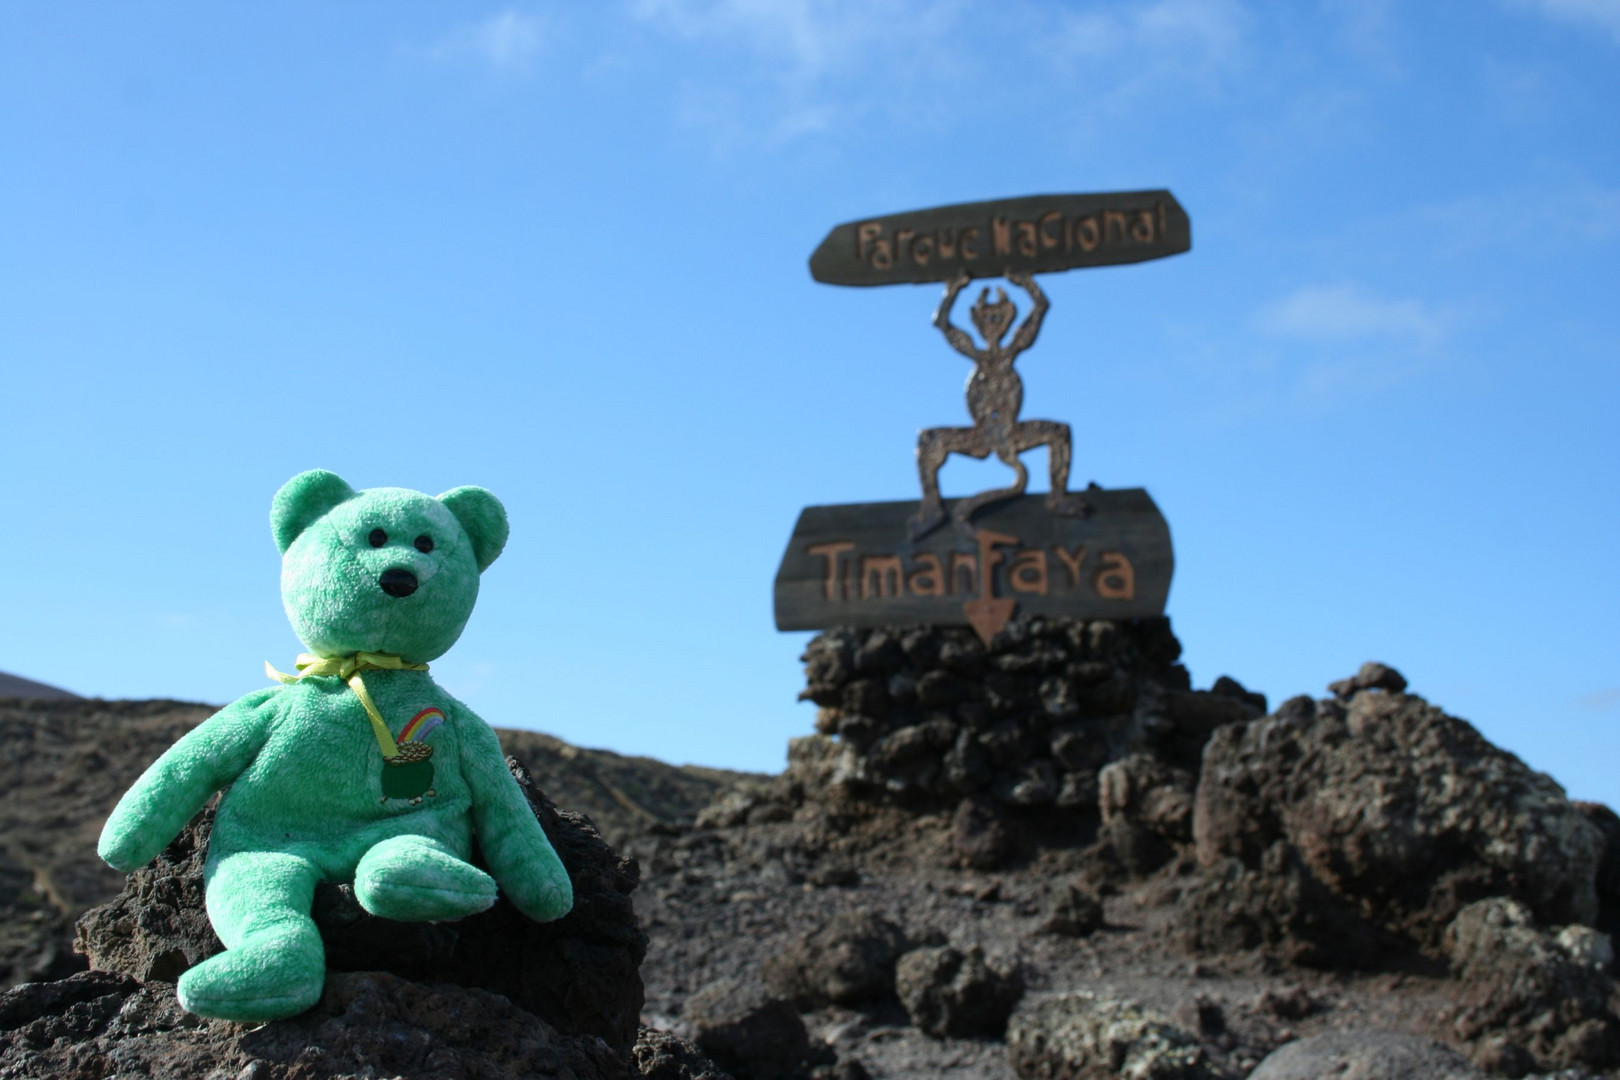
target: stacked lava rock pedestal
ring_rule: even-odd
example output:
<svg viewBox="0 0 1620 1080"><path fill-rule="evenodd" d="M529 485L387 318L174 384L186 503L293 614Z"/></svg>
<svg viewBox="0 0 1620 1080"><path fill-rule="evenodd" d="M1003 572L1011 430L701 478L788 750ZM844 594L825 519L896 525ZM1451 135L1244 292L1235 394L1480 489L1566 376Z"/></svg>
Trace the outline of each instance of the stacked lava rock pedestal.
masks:
<svg viewBox="0 0 1620 1080"><path fill-rule="evenodd" d="M1009 623L985 644L967 627L907 626L828 630L811 640L804 654L807 687L800 697L818 704L817 735L792 741L788 777L813 801L892 803L927 811L954 810L954 842L963 862L990 869L1015 853L1022 824L1040 831L1089 828L1101 816L1105 836L1128 869L1146 870L1168 858L1173 845L1190 842L1193 796L1202 748L1216 727L1264 715L1266 700L1224 676L1208 691L1193 691L1168 619L1082 620L1037 616Z"/></svg>

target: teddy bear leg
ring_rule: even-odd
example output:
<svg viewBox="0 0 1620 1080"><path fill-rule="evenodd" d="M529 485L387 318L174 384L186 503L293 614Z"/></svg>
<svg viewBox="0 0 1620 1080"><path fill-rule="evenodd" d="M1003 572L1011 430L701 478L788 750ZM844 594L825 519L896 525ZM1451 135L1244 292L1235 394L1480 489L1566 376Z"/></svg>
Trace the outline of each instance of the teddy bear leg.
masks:
<svg viewBox="0 0 1620 1080"><path fill-rule="evenodd" d="M356 898L364 909L380 917L405 921L436 921L456 919L488 909L496 901L497 887L494 878L455 855L445 844L421 835L400 835L381 842L366 852L356 867L354 889Z"/></svg>
<svg viewBox="0 0 1620 1080"><path fill-rule="evenodd" d="M226 856L210 867L206 880L206 906L211 922L227 950L193 967L180 977L177 989L181 1004L191 1013L232 1021L260 1022L295 1015L312 1007L321 995L325 974L324 945L310 914L314 888L322 873L310 860L279 852L240 852Z"/></svg>

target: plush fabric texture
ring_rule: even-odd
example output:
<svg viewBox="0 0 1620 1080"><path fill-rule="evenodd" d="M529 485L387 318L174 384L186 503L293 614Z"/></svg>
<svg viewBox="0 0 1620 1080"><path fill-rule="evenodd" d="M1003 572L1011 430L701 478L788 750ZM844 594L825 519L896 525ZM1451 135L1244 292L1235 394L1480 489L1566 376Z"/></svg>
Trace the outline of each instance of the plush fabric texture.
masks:
<svg viewBox="0 0 1620 1080"><path fill-rule="evenodd" d="M317 881L353 882L358 901L374 914L401 920L432 921L463 917L493 905L498 885L523 913L543 922L572 908L571 882L507 769L495 731L424 672L369 670L364 684L397 741L414 719L412 744L432 747L426 762L385 764L366 713L353 691L337 677L319 676L246 694L185 736L151 766L121 799L103 830L98 850L107 863L127 872L154 858L215 792L228 787L218 809L207 858L206 896L209 916L227 951L186 972L178 985L182 1005L197 1014L252 1023L297 1014L318 1000L324 978L324 950L309 911ZM494 496L480 488L458 488L439 499L403 489L353 490L332 473L317 470L294 478L275 496L271 528L283 556L282 592L286 608L300 639L319 657L348 656L360 651L397 654L412 663L433 660L454 644L474 606L481 571L499 554L508 533L504 511ZM490 874L468 862L475 835Z"/></svg>

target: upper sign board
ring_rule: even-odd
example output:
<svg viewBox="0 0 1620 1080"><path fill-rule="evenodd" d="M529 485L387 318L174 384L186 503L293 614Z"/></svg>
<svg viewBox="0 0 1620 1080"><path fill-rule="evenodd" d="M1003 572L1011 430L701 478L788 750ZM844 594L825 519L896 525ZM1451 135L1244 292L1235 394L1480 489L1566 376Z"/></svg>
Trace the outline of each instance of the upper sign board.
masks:
<svg viewBox="0 0 1620 1080"><path fill-rule="evenodd" d="M861 286L946 281L962 273L981 278L1003 276L1010 272L1043 273L1086 267L1133 263L1187 252L1191 246L1190 220L1169 190L1130 192L1032 196L954 205L848 222L834 228L811 256L810 269L815 281L831 284Z"/></svg>

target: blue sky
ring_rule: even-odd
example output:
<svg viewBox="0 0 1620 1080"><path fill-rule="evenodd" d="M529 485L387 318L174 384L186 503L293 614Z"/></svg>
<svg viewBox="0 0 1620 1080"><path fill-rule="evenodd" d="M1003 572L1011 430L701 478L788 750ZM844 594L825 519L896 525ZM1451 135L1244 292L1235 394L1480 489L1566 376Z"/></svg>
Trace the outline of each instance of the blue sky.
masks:
<svg viewBox="0 0 1620 1080"><path fill-rule="evenodd" d="M913 498L915 430L964 422L963 364L927 325L938 288L837 289L812 283L804 262L829 227L860 216L1018 194L1169 187L1192 216L1194 250L1171 260L1046 277L1053 306L1038 346L1021 360L1028 416L1068 420L1076 430L1074 481L1149 488L1171 523L1179 563L1168 606L1197 686L1227 673L1281 701L1379 659L1403 669L1415 688L1583 796L1620 804L1620 581L1614 537L1619 529L1620 5L1612 0L1272 4L1195 0L1090 4L648 0L597 4L8 5L0 9L0 331L8 556L0 566L0 669L93 695L226 701L261 685L264 659L285 667L299 649L282 612L266 513L276 487L303 468L329 467L357 486L488 486L507 503L514 531L466 634L435 674L491 722L676 761L775 770L789 737L811 730L797 657L808 635L773 631L770 580L801 505ZM953 460L942 477L948 495L1002 483L999 467Z"/></svg>

